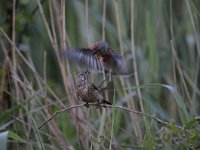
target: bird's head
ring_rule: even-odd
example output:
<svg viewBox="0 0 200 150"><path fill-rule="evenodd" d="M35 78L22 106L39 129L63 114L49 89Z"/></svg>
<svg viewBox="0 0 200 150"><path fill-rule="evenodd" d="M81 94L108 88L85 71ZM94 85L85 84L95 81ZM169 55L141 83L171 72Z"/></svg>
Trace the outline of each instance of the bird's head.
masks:
<svg viewBox="0 0 200 150"><path fill-rule="evenodd" d="M88 82L88 75L89 71L87 70L84 72L79 73L76 79L76 83L79 84L83 84L87 82Z"/></svg>
<svg viewBox="0 0 200 150"><path fill-rule="evenodd" d="M107 42L103 41L97 41L97 43L96 41L92 47L93 53L93 55L104 52L105 53L106 51L106 53L110 52L108 51L110 48L110 47Z"/></svg>

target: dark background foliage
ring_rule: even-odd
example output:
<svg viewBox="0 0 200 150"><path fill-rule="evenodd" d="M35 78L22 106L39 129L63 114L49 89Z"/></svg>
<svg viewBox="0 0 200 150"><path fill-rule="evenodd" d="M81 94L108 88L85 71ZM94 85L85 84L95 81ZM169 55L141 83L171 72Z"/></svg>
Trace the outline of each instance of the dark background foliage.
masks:
<svg viewBox="0 0 200 150"><path fill-rule="evenodd" d="M43 0L39 1L17 0L10 1L0 0L0 83L0 146L3 150L7 148L14 149L120 149L199 149L200 132L199 121L200 94L199 83L200 30L199 25L200 4L198 0L159 0L94 0L56 0ZM97 40L106 40L124 59L129 69L134 72L134 76L127 77L113 76L113 85L105 92L115 94L109 97L110 94L104 96L116 105L122 105L160 119L167 122L167 125L161 124L150 118L127 111L115 109L102 109L79 107L60 113L39 130L36 129L49 118L57 110L82 103L76 96L74 88L74 80L79 70L76 65L68 63L62 54L62 50L67 50L68 47L89 47ZM103 79L102 75L91 72L90 78L97 86ZM30 134L36 130L37 134L30 138Z"/></svg>

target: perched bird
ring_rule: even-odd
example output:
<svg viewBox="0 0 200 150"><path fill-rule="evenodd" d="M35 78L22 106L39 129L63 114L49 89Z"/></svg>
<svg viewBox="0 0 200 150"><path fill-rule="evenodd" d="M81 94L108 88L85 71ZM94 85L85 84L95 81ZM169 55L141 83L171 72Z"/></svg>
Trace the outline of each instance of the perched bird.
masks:
<svg viewBox="0 0 200 150"><path fill-rule="evenodd" d="M90 69L94 70L98 72L102 72L109 73L117 75L128 75L127 70L123 62L121 57L109 46L107 42L103 41L98 41L90 48L69 48L66 53L66 56L71 60L78 64L80 66L85 68L83 69Z"/></svg>
<svg viewBox="0 0 200 150"><path fill-rule="evenodd" d="M97 103L97 105L103 104L107 104L112 105L112 104L104 99L102 94L100 90L91 82L88 79L88 70L82 73L79 73L76 79L76 92L79 98L84 102L85 102L85 106L88 107L89 107L89 104L87 103Z"/></svg>

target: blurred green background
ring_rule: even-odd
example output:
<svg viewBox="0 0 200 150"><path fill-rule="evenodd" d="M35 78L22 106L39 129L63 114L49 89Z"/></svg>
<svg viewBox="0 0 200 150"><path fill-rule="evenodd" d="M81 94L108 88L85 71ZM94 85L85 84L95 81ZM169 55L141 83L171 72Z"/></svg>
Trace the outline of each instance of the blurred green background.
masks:
<svg viewBox="0 0 200 150"><path fill-rule="evenodd" d="M200 149L200 121L199 117L200 109L200 86L199 82L200 48L200 2L196 0L90 0L43 0L39 1L17 0L10 1L0 0L0 7L0 92L0 148L5 149L131 149ZM61 109L83 103L76 97L74 86L74 80L79 70L76 65L68 63L62 54L62 50L67 50L68 47L89 47L98 40L105 40L116 52L122 56L129 69L134 72L134 76L127 77L113 76L113 86L107 92L111 91L114 96L106 97L116 105L125 106L132 110L136 110L150 115L152 118L118 109L102 109L79 107L60 113L38 131L38 127L57 111ZM102 74L91 72L90 78L97 86L103 79ZM155 122L154 117L161 119L165 124ZM29 136L37 131L36 135Z"/></svg>

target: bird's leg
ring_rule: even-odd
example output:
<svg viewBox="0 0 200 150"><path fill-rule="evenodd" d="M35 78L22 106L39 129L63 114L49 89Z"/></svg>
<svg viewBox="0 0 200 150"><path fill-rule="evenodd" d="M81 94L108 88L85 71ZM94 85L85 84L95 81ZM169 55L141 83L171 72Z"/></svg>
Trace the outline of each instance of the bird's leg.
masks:
<svg viewBox="0 0 200 150"><path fill-rule="evenodd" d="M99 109L101 107L102 101L103 100L98 100L96 104L96 108Z"/></svg>
<svg viewBox="0 0 200 150"><path fill-rule="evenodd" d="M89 105L87 101L84 105L85 106L88 108L89 108Z"/></svg>
<svg viewBox="0 0 200 150"><path fill-rule="evenodd" d="M101 105L99 102L99 100L96 104L96 108L99 109Z"/></svg>
<svg viewBox="0 0 200 150"><path fill-rule="evenodd" d="M103 100L99 100L96 104L96 108L99 109L99 108L103 106L101 104L104 104L103 101ZM102 107L106 108L106 106L104 106Z"/></svg>

